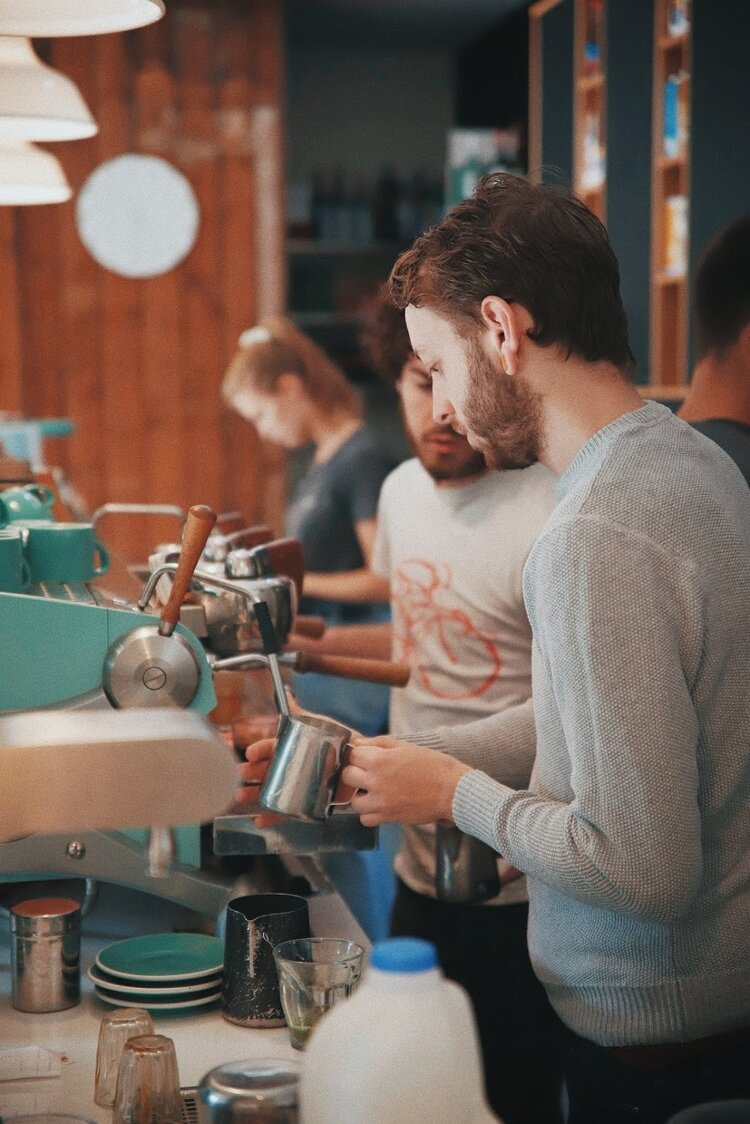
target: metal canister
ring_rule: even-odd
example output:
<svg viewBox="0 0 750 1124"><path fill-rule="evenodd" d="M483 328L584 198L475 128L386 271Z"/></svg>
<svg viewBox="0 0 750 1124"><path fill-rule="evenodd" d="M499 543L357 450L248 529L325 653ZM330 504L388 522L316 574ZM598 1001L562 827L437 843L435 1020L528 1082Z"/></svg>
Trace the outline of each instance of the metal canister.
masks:
<svg viewBox="0 0 750 1124"><path fill-rule="evenodd" d="M439 901L458 903L477 903L491 899L499 893L501 887L497 865L498 855L490 847L479 840L465 834L455 827L438 824L436 830L436 866L435 877L436 895Z"/></svg>
<svg viewBox="0 0 750 1124"><path fill-rule="evenodd" d="M63 1010L77 1005L80 1000L80 904L75 900L63 898L38 898L18 903L10 908L11 941L12 1004L16 1009L27 1012L50 1012Z"/></svg>
<svg viewBox="0 0 750 1124"><path fill-rule="evenodd" d="M247 1121L253 1124L298 1124L298 1085L300 1074L300 1064L286 1061L253 1059L225 1064L209 1071L200 1082L196 1097L200 1124L243 1124Z"/></svg>

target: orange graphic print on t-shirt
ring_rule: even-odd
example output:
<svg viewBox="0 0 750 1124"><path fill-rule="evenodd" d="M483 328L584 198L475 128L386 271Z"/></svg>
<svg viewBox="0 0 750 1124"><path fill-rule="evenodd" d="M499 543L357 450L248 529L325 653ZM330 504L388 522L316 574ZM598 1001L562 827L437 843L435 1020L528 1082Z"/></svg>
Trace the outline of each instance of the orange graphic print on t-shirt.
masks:
<svg viewBox="0 0 750 1124"><path fill-rule="evenodd" d="M464 609L451 606L455 599L452 587L452 571L448 564L437 565L421 559L407 559L396 569L392 585L392 597L395 609L396 639L400 648L400 657L406 661L425 688L435 697L459 700L480 696L492 686L500 674L502 663L499 651L493 640L478 628ZM472 687L453 691L442 689L434 683L429 666L424 664L420 658L425 638L431 635L432 642L436 640L450 663L456 665L460 664L462 644L470 637L485 650L487 655L487 672Z"/></svg>

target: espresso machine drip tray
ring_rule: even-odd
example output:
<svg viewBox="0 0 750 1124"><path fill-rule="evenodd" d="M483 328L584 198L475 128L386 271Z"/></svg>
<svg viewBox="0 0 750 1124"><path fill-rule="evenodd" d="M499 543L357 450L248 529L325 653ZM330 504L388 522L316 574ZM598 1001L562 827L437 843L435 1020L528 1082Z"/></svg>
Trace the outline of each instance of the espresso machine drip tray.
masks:
<svg viewBox="0 0 750 1124"><path fill-rule="evenodd" d="M215 818L213 822L213 846L216 855L248 855L281 854L311 855L321 853L377 850L379 839L378 829L364 827L356 814L345 810L335 810L325 821L315 822L291 819L261 830L256 827L253 815L228 815Z"/></svg>

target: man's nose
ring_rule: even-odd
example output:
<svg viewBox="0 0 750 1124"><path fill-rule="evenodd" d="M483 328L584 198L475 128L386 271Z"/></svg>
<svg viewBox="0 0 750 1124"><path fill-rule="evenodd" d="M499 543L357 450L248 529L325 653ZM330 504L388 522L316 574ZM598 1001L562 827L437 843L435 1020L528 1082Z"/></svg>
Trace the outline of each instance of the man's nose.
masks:
<svg viewBox="0 0 750 1124"><path fill-rule="evenodd" d="M437 377L434 377L432 384L432 410L433 420L439 424L444 425L450 425L455 418L455 410L442 384Z"/></svg>

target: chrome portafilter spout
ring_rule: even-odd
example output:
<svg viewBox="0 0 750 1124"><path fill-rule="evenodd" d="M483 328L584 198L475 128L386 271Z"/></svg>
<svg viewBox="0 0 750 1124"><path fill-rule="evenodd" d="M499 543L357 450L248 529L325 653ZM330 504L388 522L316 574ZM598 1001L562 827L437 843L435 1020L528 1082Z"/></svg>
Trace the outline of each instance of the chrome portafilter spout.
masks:
<svg viewBox="0 0 750 1124"><path fill-rule="evenodd" d="M172 871L176 850L175 834L171 828L162 826L152 826L148 832L146 848L147 858L146 873L150 878L166 878Z"/></svg>

